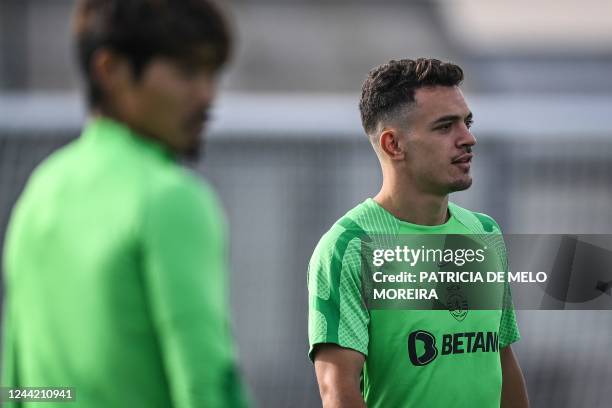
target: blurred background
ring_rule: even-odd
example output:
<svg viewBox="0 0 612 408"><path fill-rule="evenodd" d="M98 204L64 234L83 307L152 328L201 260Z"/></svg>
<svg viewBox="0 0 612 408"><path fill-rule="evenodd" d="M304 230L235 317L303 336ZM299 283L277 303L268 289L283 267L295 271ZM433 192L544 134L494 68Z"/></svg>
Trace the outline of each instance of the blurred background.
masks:
<svg viewBox="0 0 612 408"><path fill-rule="evenodd" d="M307 357L307 317L306 268L313 249L321 235L350 208L376 193L381 180L378 163L361 129L357 105L361 84L370 68L394 58L428 56L457 62L466 70L465 93L475 117L476 152L473 188L451 198L459 204L494 216L507 233L612 233L612 2L605 0L513 0L375 0L235 0L229 5L240 40L233 64L226 74L208 138L206 157L194 167L217 187L231 224L233 313L243 372L260 407L312 407L321 406L312 367ZM69 34L69 18L73 0L0 0L0 236L2 240L10 211L31 171L45 156L77 136L85 118ZM523 339L514 347L527 378L532 407L610 407L612 382L612 317L609 311L520 311L518 319Z"/></svg>

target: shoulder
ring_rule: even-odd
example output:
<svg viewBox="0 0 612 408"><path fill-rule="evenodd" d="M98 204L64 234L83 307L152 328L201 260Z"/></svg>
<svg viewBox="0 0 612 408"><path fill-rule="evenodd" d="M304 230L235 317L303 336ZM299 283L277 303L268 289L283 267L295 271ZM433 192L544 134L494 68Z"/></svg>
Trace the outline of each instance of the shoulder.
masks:
<svg viewBox="0 0 612 408"><path fill-rule="evenodd" d="M355 219L355 215L361 212L358 206L347 213L334 223L331 227L321 238L315 248L308 265L307 282L310 293L322 299L329 299L331 288L337 288L342 284L343 276L355 281L359 280L359 272L361 244L365 232Z"/></svg>
<svg viewBox="0 0 612 408"><path fill-rule="evenodd" d="M174 205L179 207L190 206L197 206L205 209L216 210L220 208L220 203L217 195L211 186L203 179L194 173L175 164L172 164L164 167L163 171L158 171L155 178L149 184L147 194L148 198L153 205Z"/></svg>
<svg viewBox="0 0 612 408"><path fill-rule="evenodd" d="M480 222L486 232L491 233L501 233L501 229L499 225L494 218L486 214L477 212L472 212Z"/></svg>
<svg viewBox="0 0 612 408"><path fill-rule="evenodd" d="M454 203L449 202L449 208L453 215L463 224L471 229L484 230L485 233L502 233L501 228L494 218L486 214L470 210L462 207Z"/></svg>
<svg viewBox="0 0 612 408"><path fill-rule="evenodd" d="M366 235L366 232L358 220L366 210L364 204L362 203L352 209L335 222L327 232L320 239L314 251L312 259L315 260L320 257L329 257L333 256L341 259L349 248L349 244L353 241L360 240Z"/></svg>
<svg viewBox="0 0 612 408"><path fill-rule="evenodd" d="M64 176L66 172L71 170L74 162L78 159L78 152L80 148L80 140L77 139L62 147L52 153L35 167L30 176L28 184L46 184L53 179L57 179Z"/></svg>
<svg viewBox="0 0 612 408"><path fill-rule="evenodd" d="M177 222L183 219L194 226L201 223L210 224L218 224L223 229L224 217L221 202L215 191L206 181L190 171L173 164L166 167L163 171L159 171L148 183L144 197L144 211L147 218L165 218L169 217Z"/></svg>

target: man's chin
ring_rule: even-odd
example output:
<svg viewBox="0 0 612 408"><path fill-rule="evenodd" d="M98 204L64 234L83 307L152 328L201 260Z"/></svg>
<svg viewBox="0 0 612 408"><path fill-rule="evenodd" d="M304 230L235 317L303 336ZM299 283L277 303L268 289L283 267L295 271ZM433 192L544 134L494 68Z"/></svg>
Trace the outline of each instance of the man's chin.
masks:
<svg viewBox="0 0 612 408"><path fill-rule="evenodd" d="M454 181L449 187L450 192L457 192L467 190L472 184L472 179L471 177L463 179Z"/></svg>
<svg viewBox="0 0 612 408"><path fill-rule="evenodd" d="M198 161L202 159L204 155L204 142L203 138L199 137L198 136L197 140L192 143L180 152L180 155L185 159L189 161L194 161L192 162Z"/></svg>

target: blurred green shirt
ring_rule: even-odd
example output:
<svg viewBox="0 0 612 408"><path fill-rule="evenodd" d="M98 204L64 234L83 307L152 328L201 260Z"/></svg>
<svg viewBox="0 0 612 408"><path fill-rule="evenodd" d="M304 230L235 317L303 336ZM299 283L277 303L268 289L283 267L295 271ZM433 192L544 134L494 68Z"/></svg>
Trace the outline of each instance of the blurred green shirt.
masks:
<svg viewBox="0 0 612 408"><path fill-rule="evenodd" d="M75 387L76 407L225 407L244 406L244 396L235 368L233 344L228 322L226 246L226 225L218 200L212 189L177 164L171 153L157 142L137 135L124 126L109 119L97 118L89 123L80 138L54 154L36 169L14 209L6 238L5 253L5 282L6 286L2 386ZM37 402L30 405L40 407L48 404Z"/></svg>

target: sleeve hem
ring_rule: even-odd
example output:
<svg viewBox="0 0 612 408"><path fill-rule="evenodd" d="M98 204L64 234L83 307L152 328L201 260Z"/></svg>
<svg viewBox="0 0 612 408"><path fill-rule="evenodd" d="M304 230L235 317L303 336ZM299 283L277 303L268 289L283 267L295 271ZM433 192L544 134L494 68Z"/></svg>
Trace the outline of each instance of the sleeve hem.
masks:
<svg viewBox="0 0 612 408"><path fill-rule="evenodd" d="M509 346L519 341L521 338L522 337L518 336L513 338L509 341L504 343L499 342L499 348L501 351L501 349Z"/></svg>
<svg viewBox="0 0 612 408"><path fill-rule="evenodd" d="M355 346L338 342L322 340L312 342L309 349L308 356L311 362L314 363L314 353L316 345L325 344L334 344L338 346L346 349L350 349L358 352L364 355L367 359L368 351Z"/></svg>

